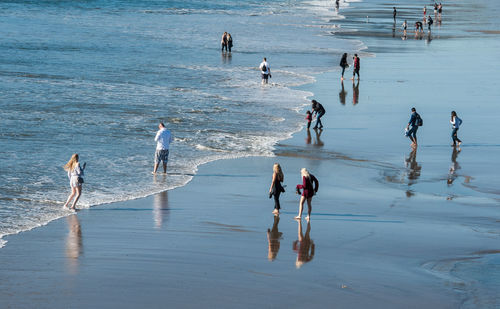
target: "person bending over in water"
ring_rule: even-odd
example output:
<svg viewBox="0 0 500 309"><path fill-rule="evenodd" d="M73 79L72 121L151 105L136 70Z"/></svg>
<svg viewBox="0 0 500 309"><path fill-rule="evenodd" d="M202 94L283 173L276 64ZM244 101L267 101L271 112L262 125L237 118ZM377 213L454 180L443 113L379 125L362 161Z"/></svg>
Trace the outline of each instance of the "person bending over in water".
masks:
<svg viewBox="0 0 500 309"><path fill-rule="evenodd" d="M316 123L314 128L312 129L318 129L318 125L321 130L323 127L321 120L321 116L322 118L326 112L324 108L320 103L315 100L312 100L312 110L313 110L312 114L313 116L316 112Z"/></svg>
<svg viewBox="0 0 500 309"><path fill-rule="evenodd" d="M453 145L454 147L457 146L457 141L458 143L459 148L462 143L462 141L458 138L457 133L461 124L462 124L462 120L458 117L455 111L452 111L451 113L451 117L450 122L452 125L452 132L451 137L452 135Z"/></svg>
<svg viewBox="0 0 500 309"><path fill-rule="evenodd" d="M294 218L300 220L302 215L303 210L304 202L307 201L308 207L308 215L306 218L307 221L309 221L312 209L312 198L317 192L319 188L319 183L315 176L309 173L306 168L302 168L301 171L302 180L302 184L298 184L296 187L297 194L301 194L300 190L302 190L301 198L299 204L299 214Z"/></svg>
<svg viewBox="0 0 500 309"><path fill-rule="evenodd" d="M345 70L349 67L347 60L348 53L344 53L342 56L340 63L340 67L342 68L341 79L342 80L344 80L344 74Z"/></svg>
<svg viewBox="0 0 500 309"><path fill-rule="evenodd" d="M73 154L69 161L65 164L63 168L67 171L68 177L70 181L71 193L63 207L64 208L68 207L69 203L75 198L70 209L75 209L77 203L81 195L83 183L84 170L86 166L85 162L82 168L79 163L79 154Z"/></svg>
<svg viewBox="0 0 500 309"><path fill-rule="evenodd" d="M273 195L275 204L273 212L273 214L277 215L279 214L280 206L279 198L281 193L285 191L282 185L281 184L284 180L284 176L281 167L278 163L275 163L273 167L273 173L272 182L269 191L269 195L270 199Z"/></svg>

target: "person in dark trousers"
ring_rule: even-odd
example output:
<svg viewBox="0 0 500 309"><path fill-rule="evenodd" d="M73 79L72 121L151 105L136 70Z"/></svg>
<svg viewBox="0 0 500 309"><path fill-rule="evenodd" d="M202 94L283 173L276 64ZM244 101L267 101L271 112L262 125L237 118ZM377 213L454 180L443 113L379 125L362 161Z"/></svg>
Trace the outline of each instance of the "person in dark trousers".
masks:
<svg viewBox="0 0 500 309"><path fill-rule="evenodd" d="M451 113L451 117L450 122L452 125L452 134L451 134L453 142L453 146L456 147L458 142L458 147L459 145L459 148L462 143L462 141L458 138L457 133L461 124L462 124L462 120L458 117L455 111L452 111Z"/></svg>
<svg viewBox="0 0 500 309"><path fill-rule="evenodd" d="M344 53L342 56L340 63L340 67L342 68L341 80L344 80L344 76L345 68L346 70L349 66L347 60L348 53Z"/></svg>
<svg viewBox="0 0 500 309"><path fill-rule="evenodd" d="M395 6L394 8L393 6L393 16L394 24L396 21L397 11Z"/></svg>
<svg viewBox="0 0 500 309"><path fill-rule="evenodd" d="M227 37L226 35L227 41L227 47L229 52L231 52L233 45L233 39L230 33L227 33Z"/></svg>
<svg viewBox="0 0 500 309"><path fill-rule="evenodd" d="M313 115L316 114L316 123L313 129L322 129L323 127L321 120L321 118L326 112L324 108L320 103L315 100L311 100L312 104Z"/></svg>
<svg viewBox="0 0 500 309"><path fill-rule="evenodd" d="M227 52L227 32L224 32L221 39L221 51L224 51L224 48Z"/></svg>
<svg viewBox="0 0 500 309"><path fill-rule="evenodd" d="M407 133L407 135L410 139L412 141L411 146L413 147L417 147L417 140L416 133L418 129L418 119L421 116L417 113L415 108L414 107L410 110L412 111L409 122L408 123L406 127ZM411 129L408 128L411 126Z"/></svg>
<svg viewBox="0 0 500 309"><path fill-rule="evenodd" d="M281 193L285 191L282 185L281 184L284 180L284 176L281 167L278 163L275 163L273 167L273 176L271 185L269 191L269 195L270 199L273 195L275 204L273 212L273 214L278 215L279 215L280 205L279 198Z"/></svg>
<svg viewBox="0 0 500 309"><path fill-rule="evenodd" d="M433 23L433 20L431 16L429 15L427 18L428 31L430 32L431 31L431 27Z"/></svg>
<svg viewBox="0 0 500 309"><path fill-rule="evenodd" d="M350 79L354 80L356 73L358 76L358 81L360 78L359 72L360 70L360 59L356 53L353 58L354 62L354 64L353 77Z"/></svg>

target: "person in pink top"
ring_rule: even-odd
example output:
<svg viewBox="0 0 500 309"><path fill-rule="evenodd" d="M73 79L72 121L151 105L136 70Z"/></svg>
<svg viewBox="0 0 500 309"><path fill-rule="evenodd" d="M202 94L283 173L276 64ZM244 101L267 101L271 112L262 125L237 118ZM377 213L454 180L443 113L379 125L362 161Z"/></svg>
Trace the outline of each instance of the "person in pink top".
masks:
<svg viewBox="0 0 500 309"><path fill-rule="evenodd" d="M299 204L299 214L294 219L300 220L302 215L304 202L307 200L308 208L308 215L306 218L307 221L309 221L312 209L312 198L317 192L319 188L319 183L315 176L309 173L306 168L302 168L301 171L302 180L302 184L298 184L295 189L299 195L302 188L301 198Z"/></svg>

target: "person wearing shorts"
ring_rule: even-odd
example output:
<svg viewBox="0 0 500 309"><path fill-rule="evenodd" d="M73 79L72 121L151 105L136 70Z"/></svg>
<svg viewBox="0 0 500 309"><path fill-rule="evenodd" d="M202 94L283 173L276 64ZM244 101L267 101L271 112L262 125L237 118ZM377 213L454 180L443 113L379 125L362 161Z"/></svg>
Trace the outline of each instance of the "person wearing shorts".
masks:
<svg viewBox="0 0 500 309"><path fill-rule="evenodd" d="M263 58L263 62L259 65L259 67L261 71L262 84L267 84L268 82L268 78L271 77L271 72L270 67L268 63L266 58Z"/></svg>
<svg viewBox="0 0 500 309"><path fill-rule="evenodd" d="M155 155L155 160L154 169L152 173L155 175L159 166L160 162L163 162L163 170L166 174L169 151L169 146L172 141L172 136L171 132L167 129L163 123L160 123L158 132L156 133L155 140L157 144Z"/></svg>

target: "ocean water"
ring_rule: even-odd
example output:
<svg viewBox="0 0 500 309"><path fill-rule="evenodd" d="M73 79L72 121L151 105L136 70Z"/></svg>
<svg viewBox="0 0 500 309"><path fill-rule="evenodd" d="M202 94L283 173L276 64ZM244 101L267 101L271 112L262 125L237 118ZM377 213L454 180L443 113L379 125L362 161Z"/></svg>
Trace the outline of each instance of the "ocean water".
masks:
<svg viewBox="0 0 500 309"><path fill-rule="evenodd" d="M70 213L61 208L69 192L68 178L62 167L73 153L79 153L81 162L87 162L86 181L79 207L89 207L112 202L138 198L184 185L195 175L199 165L213 160L246 156L272 156L274 144L302 128L304 115L299 113L312 94L293 88L314 81L314 75L337 67L340 53L362 50L363 42L331 37L342 17L336 12L333 1L281 1L205 0L161 1L157 0L33 1L1 1L0 6L0 93L0 247L5 243L1 237L37 227ZM151 175L155 145L153 138L159 121L164 121L175 137L171 149L168 177ZM267 86L261 86L258 66L263 56L268 58L274 75ZM220 37L225 30L234 37L233 53L220 52Z"/></svg>

